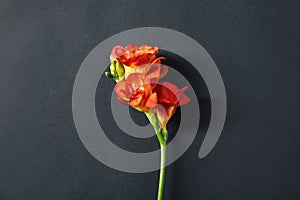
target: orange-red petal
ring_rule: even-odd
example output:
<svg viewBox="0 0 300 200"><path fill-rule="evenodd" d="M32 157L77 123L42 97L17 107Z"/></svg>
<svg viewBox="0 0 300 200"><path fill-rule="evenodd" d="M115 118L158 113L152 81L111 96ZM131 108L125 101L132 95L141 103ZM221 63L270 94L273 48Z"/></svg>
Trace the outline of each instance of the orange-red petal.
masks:
<svg viewBox="0 0 300 200"><path fill-rule="evenodd" d="M139 98L136 98L130 101L129 104L129 105L133 107L137 107L141 102L143 100L143 96L141 95L139 96L137 97Z"/></svg>
<svg viewBox="0 0 300 200"><path fill-rule="evenodd" d="M131 93L128 86L127 87L126 81L122 81L118 82L115 86L114 89L118 97L124 100L129 100L131 95Z"/></svg>
<svg viewBox="0 0 300 200"><path fill-rule="evenodd" d="M144 106L144 107L148 109L154 107L158 102L157 97L157 93L153 93L147 100Z"/></svg>
<svg viewBox="0 0 300 200"><path fill-rule="evenodd" d="M138 88L144 85L144 83L145 75L140 73L133 73L131 74L127 77L126 82L127 86L128 86L133 90L132 92L136 90Z"/></svg>
<svg viewBox="0 0 300 200"><path fill-rule="evenodd" d="M110 59L111 63L112 62L118 57L124 54L125 50L124 47L120 46L121 45L118 45L114 46L111 52Z"/></svg>

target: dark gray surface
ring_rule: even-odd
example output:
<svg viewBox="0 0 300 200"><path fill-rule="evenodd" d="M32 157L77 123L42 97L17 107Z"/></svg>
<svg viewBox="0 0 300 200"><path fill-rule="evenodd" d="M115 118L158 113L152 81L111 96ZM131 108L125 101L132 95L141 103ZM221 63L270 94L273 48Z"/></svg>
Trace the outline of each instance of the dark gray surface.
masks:
<svg viewBox="0 0 300 200"><path fill-rule="evenodd" d="M71 108L71 98L73 83L78 69L85 56L98 44L109 36L131 28L146 26L159 26L178 30L190 36L203 45L215 61L223 77L228 97L228 115L224 130L220 140L209 156L202 160L196 159L203 135L199 134L191 147L179 160L167 168L167 177L165 199L180 200L208 199L213 200L223 199L240 200L260 199L267 200L300 198L300 132L299 117L300 113L299 54L299 1L217 1L213 0L201 1L155 1L112 1L23 1L1 0L0 5L0 131L0 200L78 199L101 200L109 199L152 200L156 197L157 172L142 174L129 174L116 171L106 167L93 158L86 150L80 141L74 127ZM131 146L131 140L111 138L123 146Z"/></svg>

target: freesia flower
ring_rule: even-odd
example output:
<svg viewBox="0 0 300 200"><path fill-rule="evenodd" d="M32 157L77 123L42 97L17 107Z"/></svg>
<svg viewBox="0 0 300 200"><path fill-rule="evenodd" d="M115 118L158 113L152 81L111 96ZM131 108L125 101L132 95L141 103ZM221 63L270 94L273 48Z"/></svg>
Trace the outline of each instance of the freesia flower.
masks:
<svg viewBox="0 0 300 200"><path fill-rule="evenodd" d="M153 90L153 89L159 81L160 77L161 67L160 65L153 65L146 75L141 73L131 73L126 79L121 81L117 83L114 89L117 95L120 102L128 105L142 112L146 112L155 105L157 104L157 94Z"/></svg>
<svg viewBox="0 0 300 200"><path fill-rule="evenodd" d="M128 77L131 73L138 73L147 74L153 65L161 65L161 70L160 76L163 77L167 74L168 69L167 66L161 64L161 60L166 59L163 57L158 57L157 59L158 48L147 45L138 46L134 44L130 44L125 47L118 45L113 48L110 57L111 63L115 62L121 64L120 65L124 67L124 74L121 75L123 76L119 76L119 79L123 79Z"/></svg>
<svg viewBox="0 0 300 200"><path fill-rule="evenodd" d="M166 126L171 117L173 116L178 106L181 106L189 102L191 100L184 93L188 88L189 87L185 87L181 89L180 89L175 85L169 82L164 82L156 85L153 92L157 94L158 102L157 106L152 107L150 111L151 113L155 113L157 116L158 122L160 127L164 130L166 130Z"/></svg>
<svg viewBox="0 0 300 200"><path fill-rule="evenodd" d="M130 44L125 47L118 45L114 47L113 48L110 57L111 62L118 60L121 64L125 66L136 67L146 64L151 63L156 59L156 55L158 52L158 47L152 47L146 44L141 46L140 47L135 44Z"/></svg>
<svg viewBox="0 0 300 200"><path fill-rule="evenodd" d="M159 75L159 69L157 68L154 72L146 76L140 73L136 73L130 74L126 80L118 82L115 87L115 91L117 95L120 102L124 104L128 105L140 111L144 112L148 112L151 114L157 114L157 121L160 128L166 130L166 126L171 117L173 116L178 106L184 105L191 100L183 93L189 88L187 87L180 89L175 85L168 82L158 83Z"/></svg>
<svg viewBox="0 0 300 200"><path fill-rule="evenodd" d="M164 77L168 73L168 68L164 65L160 61L167 58L161 57L157 57L158 48L147 45L138 46L134 44L130 44L125 47L118 45L113 48L110 57L111 64L110 67L110 72L105 73L106 76L114 79L117 83L114 88L120 102L130 106L142 112L144 112L154 129L160 145L161 151L161 165L157 199L162 200L163 196L166 156L166 148L168 136L167 129L167 124L179 106L183 105L189 102L191 100L183 93L189 88L187 87L180 89L174 84L167 82L160 82L160 78Z"/></svg>
<svg viewBox="0 0 300 200"><path fill-rule="evenodd" d="M148 77L140 73L134 73L130 75L129 75L127 79L119 82L116 85L114 89L117 95L120 102L130 106L140 111L145 112L146 112L155 105L157 104L157 94L152 92L152 87L153 87L151 83L147 81Z"/></svg>

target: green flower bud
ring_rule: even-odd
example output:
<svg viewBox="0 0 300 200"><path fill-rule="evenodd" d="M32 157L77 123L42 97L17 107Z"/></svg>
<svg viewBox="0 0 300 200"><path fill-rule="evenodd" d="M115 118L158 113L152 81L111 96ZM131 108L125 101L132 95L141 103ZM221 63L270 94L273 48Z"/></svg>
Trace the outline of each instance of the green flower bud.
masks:
<svg viewBox="0 0 300 200"><path fill-rule="evenodd" d="M125 73L125 69L118 61L116 64L116 70L119 77L123 77Z"/></svg>
<svg viewBox="0 0 300 200"><path fill-rule="evenodd" d="M113 75L111 73L107 72L105 72L105 76L109 78L113 78Z"/></svg>
<svg viewBox="0 0 300 200"><path fill-rule="evenodd" d="M116 61L113 61L110 66L110 70L111 72L115 72L116 70Z"/></svg>
<svg viewBox="0 0 300 200"><path fill-rule="evenodd" d="M124 68L118 61L113 61L112 63L111 61L110 68L110 72L105 72L105 74L108 78L112 78L117 82L122 81L120 80L124 80L125 69Z"/></svg>
<svg viewBox="0 0 300 200"><path fill-rule="evenodd" d="M118 79L118 73L117 75L116 71L111 71L111 74L114 79Z"/></svg>

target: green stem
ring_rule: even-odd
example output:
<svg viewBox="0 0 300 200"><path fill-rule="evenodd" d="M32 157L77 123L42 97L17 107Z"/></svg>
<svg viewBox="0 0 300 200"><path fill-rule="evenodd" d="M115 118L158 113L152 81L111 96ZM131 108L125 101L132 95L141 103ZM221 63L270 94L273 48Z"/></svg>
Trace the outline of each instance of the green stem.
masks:
<svg viewBox="0 0 300 200"><path fill-rule="evenodd" d="M164 144L160 144L161 149L161 153L160 170L159 182L158 193L157 200L162 200L163 198L164 183L165 177L165 173L166 157L166 145Z"/></svg>
<svg viewBox="0 0 300 200"><path fill-rule="evenodd" d="M147 112L145 112L145 114L149 120L153 127L155 131L157 137L160 144L161 157L160 164L160 171L159 182L158 191L157 200L162 200L163 198L164 185L165 177L166 156L166 147L168 135L167 130L162 129L158 124L158 122L156 114L151 114Z"/></svg>

